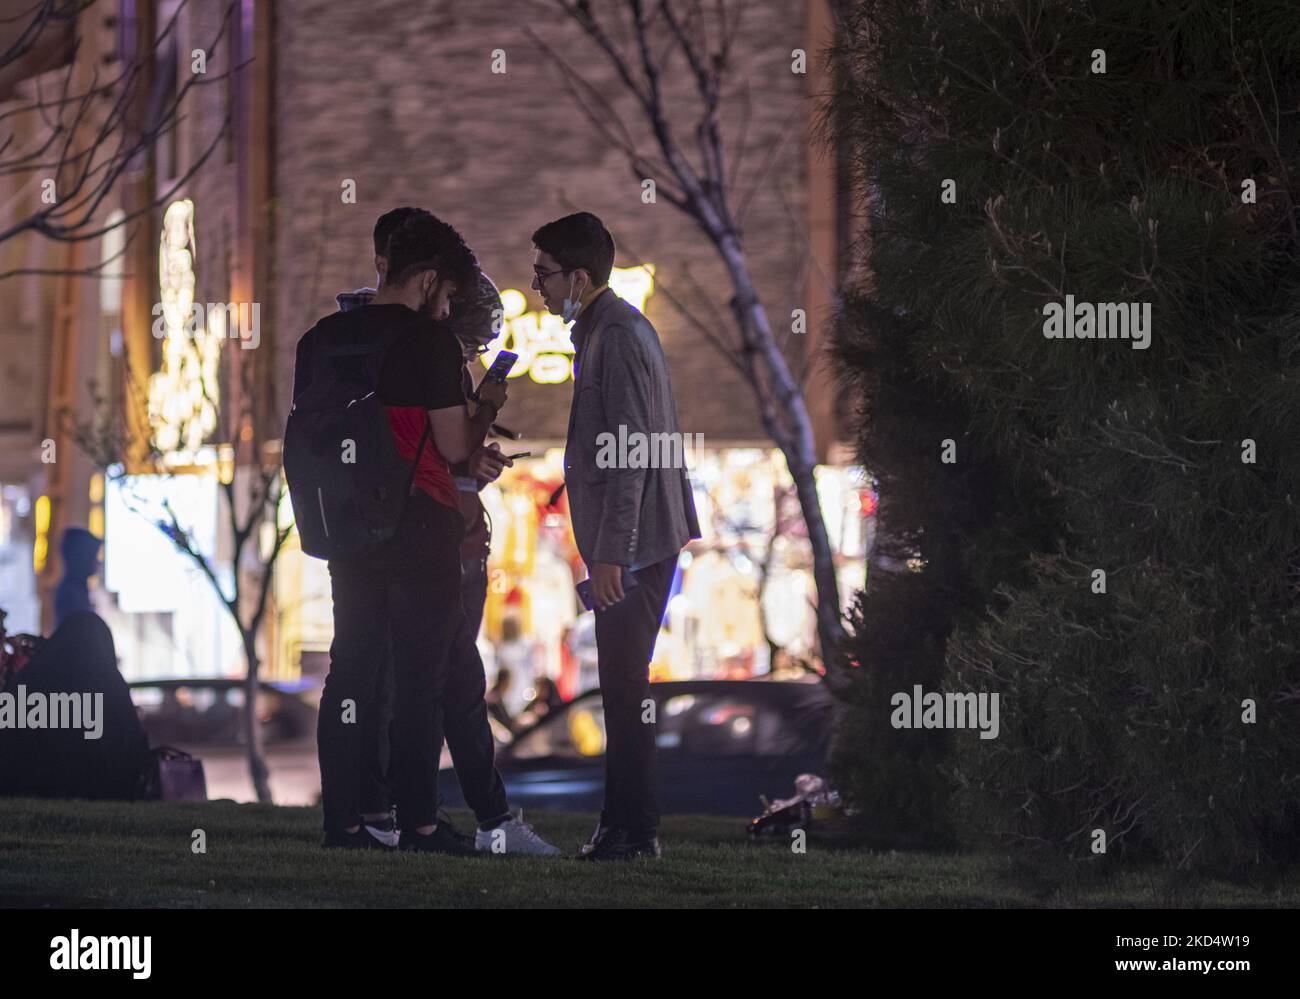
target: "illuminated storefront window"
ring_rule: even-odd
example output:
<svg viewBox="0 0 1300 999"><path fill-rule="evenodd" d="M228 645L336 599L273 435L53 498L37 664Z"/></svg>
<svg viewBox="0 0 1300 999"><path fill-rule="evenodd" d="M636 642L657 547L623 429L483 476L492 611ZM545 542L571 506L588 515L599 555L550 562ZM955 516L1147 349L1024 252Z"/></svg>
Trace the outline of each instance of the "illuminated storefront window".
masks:
<svg viewBox="0 0 1300 999"><path fill-rule="evenodd" d="M750 677L812 654L816 632L811 550L793 486L781 453L768 447L711 448L700 453L691 472L703 537L682 552L651 669L654 679ZM508 664L520 699L542 673L557 681L562 693L568 697L597 685L594 615L582 611L573 587L586 573L572 537L566 501L548 504L563 478L562 448L518 463L482 493L495 528L483 636L489 670ZM857 467L820 466L817 486L833 547L845 608L865 581L865 518L874 508L874 497Z"/></svg>
<svg viewBox="0 0 1300 999"><path fill-rule="evenodd" d="M109 476L104 489L104 588L113 600L106 617L113 630L123 674L129 679L173 677L239 675L244 670L239 635L207 577L194 562L181 553L158 525L169 521L168 509L175 512L198 551L219 553L219 495L214 468L190 474ZM225 560L214 558L209 563L226 593L231 590L231 565Z"/></svg>

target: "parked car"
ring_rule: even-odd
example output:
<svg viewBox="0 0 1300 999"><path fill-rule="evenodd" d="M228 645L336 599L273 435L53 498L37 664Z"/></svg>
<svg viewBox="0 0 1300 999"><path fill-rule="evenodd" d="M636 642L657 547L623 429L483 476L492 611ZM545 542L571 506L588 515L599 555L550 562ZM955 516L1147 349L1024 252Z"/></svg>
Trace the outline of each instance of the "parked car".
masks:
<svg viewBox="0 0 1300 999"><path fill-rule="evenodd" d="M131 682L130 692L152 746L171 745L203 760L208 795L210 799L229 798L239 801L256 801L247 765L245 727L245 692L243 679L172 679ZM315 736L319 686L260 683L258 711L274 800L279 804L312 805L319 799L320 783Z"/></svg>
<svg viewBox="0 0 1300 999"><path fill-rule="evenodd" d="M760 794L775 798L791 795L796 776L807 772L824 774L830 729L831 701L820 683L747 680L741 681L676 681L655 683L649 688L656 710L658 759L662 812L753 816L761 811ZM497 764L508 791L511 807L597 811L601 807L604 790L605 731L599 690L584 693L520 734L510 745L498 749ZM453 770L443 769L439 784L447 806L463 807L464 801Z"/></svg>

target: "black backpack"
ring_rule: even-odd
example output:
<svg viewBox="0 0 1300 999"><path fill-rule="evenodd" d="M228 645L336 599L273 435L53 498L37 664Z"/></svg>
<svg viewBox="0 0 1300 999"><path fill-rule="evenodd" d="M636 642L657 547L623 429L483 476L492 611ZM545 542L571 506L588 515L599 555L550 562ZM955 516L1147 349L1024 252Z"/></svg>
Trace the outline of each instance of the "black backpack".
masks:
<svg viewBox="0 0 1300 999"><path fill-rule="evenodd" d="M350 342L325 320L315 331L318 339L309 387L293 402L284 435L283 466L303 552L322 559L361 553L395 534L429 431L427 420L413 464L399 455L385 409L377 395L379 375L388 351L403 331L386 331L363 342Z"/></svg>

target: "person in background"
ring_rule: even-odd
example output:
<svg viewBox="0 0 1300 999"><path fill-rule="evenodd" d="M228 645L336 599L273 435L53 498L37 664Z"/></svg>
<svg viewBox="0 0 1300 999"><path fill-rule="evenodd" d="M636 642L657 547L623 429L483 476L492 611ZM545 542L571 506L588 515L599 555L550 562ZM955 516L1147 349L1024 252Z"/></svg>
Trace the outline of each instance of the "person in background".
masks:
<svg viewBox="0 0 1300 999"><path fill-rule="evenodd" d="M494 719L513 736L516 731L515 722L508 709L506 702L513 679L513 675L510 669L501 666L491 688L486 695L486 702L490 716Z"/></svg>
<svg viewBox="0 0 1300 999"><path fill-rule="evenodd" d="M91 611L71 611L51 636L32 643L30 660L9 678L7 693L14 696L21 685L27 698L42 694L49 703L54 697L92 699L95 715L93 726L86 714L81 715L84 728L0 728L0 794L47 797L128 800L135 798L139 780L149 756L149 743L118 664L112 634L107 624Z"/></svg>
<svg viewBox="0 0 1300 999"><path fill-rule="evenodd" d="M564 702L553 679L543 674L537 677L533 686L533 696L526 704L518 719L519 728L522 729L538 722L562 706Z"/></svg>
<svg viewBox="0 0 1300 999"><path fill-rule="evenodd" d="M89 593L89 578L99 572L99 556L102 540L82 528L70 527L63 532L60 543L63 568L63 574L55 592L55 624L56 630L68 616L78 611L96 612Z"/></svg>

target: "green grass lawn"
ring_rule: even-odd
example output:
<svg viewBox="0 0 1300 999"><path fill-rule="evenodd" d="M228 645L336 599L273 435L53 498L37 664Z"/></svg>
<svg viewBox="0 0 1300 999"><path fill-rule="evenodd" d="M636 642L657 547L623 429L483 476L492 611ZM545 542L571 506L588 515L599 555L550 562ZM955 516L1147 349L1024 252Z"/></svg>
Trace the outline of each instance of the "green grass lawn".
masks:
<svg viewBox="0 0 1300 999"><path fill-rule="evenodd" d="M574 862L570 854L595 825L593 815L539 812L527 816L541 834L567 851L561 859L490 857L479 859L326 851L319 848L319 812L309 809L214 802L200 805L64 802L0 799L0 907L407 907L412 906L727 907L1270 906L1300 905L1300 876L1266 888L1193 880L1161 870L1123 870L1103 877L1079 876L1077 867L1030 873L1007 856L878 852L849 848L812 836L805 854L795 854L788 842L748 843L743 820L712 817L671 817L663 825L663 861L591 865ZM207 854L192 852L192 833L199 828L206 834ZM472 827L467 813L452 813L461 828Z"/></svg>

